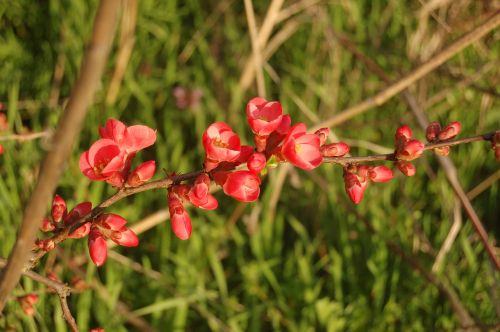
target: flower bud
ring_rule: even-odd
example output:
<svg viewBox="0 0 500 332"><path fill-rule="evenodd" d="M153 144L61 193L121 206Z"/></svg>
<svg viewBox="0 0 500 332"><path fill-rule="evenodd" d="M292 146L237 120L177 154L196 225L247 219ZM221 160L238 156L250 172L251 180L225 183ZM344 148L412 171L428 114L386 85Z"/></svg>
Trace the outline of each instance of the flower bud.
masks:
<svg viewBox="0 0 500 332"><path fill-rule="evenodd" d="M132 187L136 187L142 184L152 178L155 172L156 168L155 161L151 160L152 161L147 161L141 164L135 168L127 178L127 184Z"/></svg>
<svg viewBox="0 0 500 332"><path fill-rule="evenodd" d="M92 227L92 228L89 234L88 243L89 253L91 258L95 265L99 267L99 266L103 265L107 258L107 247L105 239L96 227Z"/></svg>
<svg viewBox="0 0 500 332"><path fill-rule="evenodd" d="M423 154L425 146L423 142L420 141L415 139L411 139L406 143L399 149L398 150L396 154L396 158L401 160L410 161L419 157Z"/></svg>
<svg viewBox="0 0 500 332"><path fill-rule="evenodd" d="M259 196L260 192L260 178L254 172L248 171L240 170L242 171L235 171L227 175L223 188L224 193L240 201L245 202L249 202L257 200Z"/></svg>
<svg viewBox="0 0 500 332"><path fill-rule="evenodd" d="M20 297L17 298L17 299L21 305L23 312L27 315L32 317L35 312L33 305L34 306L38 300L38 295L33 293Z"/></svg>
<svg viewBox="0 0 500 332"><path fill-rule="evenodd" d="M247 162L247 166L249 170L254 172L256 173L260 173L266 166L266 157L263 153L257 152L252 154L249 158Z"/></svg>
<svg viewBox="0 0 500 332"><path fill-rule="evenodd" d="M368 181L359 177L352 173L348 172L344 172L344 179L345 189L351 201L356 205L360 203L363 197L365 191L368 184Z"/></svg>
<svg viewBox="0 0 500 332"><path fill-rule="evenodd" d="M53 221L57 223L59 222L66 216L67 212L67 206L65 200L60 196L56 194L53 200L51 213Z"/></svg>
<svg viewBox="0 0 500 332"><path fill-rule="evenodd" d="M328 138L329 132L330 132L329 128L321 128L314 133L314 134L318 136L320 139L320 146L323 146L327 140Z"/></svg>
<svg viewBox="0 0 500 332"><path fill-rule="evenodd" d="M405 125L404 125L397 128L395 136L397 142L401 138L405 138L405 140L409 140L411 139L413 134L411 129L409 126Z"/></svg>
<svg viewBox="0 0 500 332"><path fill-rule="evenodd" d="M393 174L392 170L385 166L374 166L376 167L371 167L368 172L369 179L374 182L386 182L392 179L393 178Z"/></svg>
<svg viewBox="0 0 500 332"><path fill-rule="evenodd" d="M416 169L414 165L408 162L399 160L396 164L399 170L405 175L410 177L415 175L416 173Z"/></svg>
<svg viewBox="0 0 500 332"><path fill-rule="evenodd" d="M324 158L325 157L341 157L345 155L349 152L350 148L346 143L343 142L340 142L336 143L326 144L320 147L320 150Z"/></svg>
<svg viewBox="0 0 500 332"><path fill-rule="evenodd" d="M38 239L35 241L35 245L39 248L44 251L50 251L54 249L55 247L55 242L51 239Z"/></svg>
<svg viewBox="0 0 500 332"><path fill-rule="evenodd" d="M191 236L192 230L191 220L182 203L174 192L170 191L168 195L168 206L170 215L170 219L171 227L173 232L179 239L183 240L187 240Z"/></svg>
<svg viewBox="0 0 500 332"><path fill-rule="evenodd" d="M437 140L438 136L441 131L441 127L439 123L437 122L431 122L428 126L426 130L426 138L428 142L432 142L436 140Z"/></svg>
<svg viewBox="0 0 500 332"><path fill-rule="evenodd" d="M443 140L442 141L451 139L458 135L461 129L461 125L459 121L455 121L453 122L452 122L442 130L441 131L438 136L439 140Z"/></svg>
<svg viewBox="0 0 500 332"><path fill-rule="evenodd" d="M44 232L49 232L54 230L55 228L54 224L52 222L49 218L45 217L42 221L42 225L40 227L41 231Z"/></svg>

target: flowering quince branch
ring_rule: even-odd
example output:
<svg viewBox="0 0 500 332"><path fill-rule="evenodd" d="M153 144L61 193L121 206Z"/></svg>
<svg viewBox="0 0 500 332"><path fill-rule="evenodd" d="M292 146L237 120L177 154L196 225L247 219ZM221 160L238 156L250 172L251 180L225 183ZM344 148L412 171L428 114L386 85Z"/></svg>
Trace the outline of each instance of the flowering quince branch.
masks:
<svg viewBox="0 0 500 332"><path fill-rule="evenodd" d="M292 124L291 116L284 114L280 103L258 97L249 101L246 108L247 120L254 135L254 146L242 145L239 136L225 122L217 122L210 125L201 136L205 151L204 166L202 170L180 175L173 174L164 179L147 182L155 175L156 161L147 161L132 169L132 162L138 152L154 144L156 140L156 131L143 125L128 126L115 119L108 120L103 128L99 128L100 138L81 155L79 165L82 173L92 181L104 181L119 190L92 210L91 202L78 203L69 213L64 198L56 195L52 203L51 218L43 219L41 231L54 233L49 238L37 240L31 267L45 254L66 238L81 238L87 236L90 257L98 267L105 263L107 256L106 240L110 239L119 245L133 247L139 244L138 236L126 226L127 222L123 217L112 213L104 213L105 209L125 197L153 189L166 189L172 231L180 240L186 240L192 235L192 222L184 205L188 202L201 209L212 210L218 208L218 202L209 190L212 180L221 187L226 195L243 202L251 202L257 200L260 194L261 176L266 174L268 168L276 167L279 163L288 162L304 170L311 170L325 163L334 163L343 166L345 190L354 204L360 204L369 182L387 182L393 178L393 172L389 167L381 165L369 166L362 163L391 160L404 175L413 176L417 168L410 162L423 156L424 151L432 150L439 155L448 155L451 146L482 140L490 141L498 159L500 147L500 131L462 139L454 139L461 129L459 122L453 122L443 128L436 121L430 124L426 132L427 144L413 137L412 129L405 125L396 129L394 153L361 157L346 156L351 148L343 142L327 143L329 129L322 128L311 134L303 123ZM492 255L493 262L499 260Z"/></svg>

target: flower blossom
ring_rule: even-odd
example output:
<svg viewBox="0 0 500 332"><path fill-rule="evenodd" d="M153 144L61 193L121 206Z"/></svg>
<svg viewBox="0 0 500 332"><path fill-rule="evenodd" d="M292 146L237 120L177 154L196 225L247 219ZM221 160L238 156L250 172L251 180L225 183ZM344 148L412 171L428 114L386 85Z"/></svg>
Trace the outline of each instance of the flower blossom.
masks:
<svg viewBox="0 0 500 332"><path fill-rule="evenodd" d="M314 134L306 134L306 127L302 122L291 127L287 135L284 140L281 152L284 158L291 163L296 166L303 169L308 170L314 169L320 165L323 159L323 157L320 151L320 138Z"/></svg>

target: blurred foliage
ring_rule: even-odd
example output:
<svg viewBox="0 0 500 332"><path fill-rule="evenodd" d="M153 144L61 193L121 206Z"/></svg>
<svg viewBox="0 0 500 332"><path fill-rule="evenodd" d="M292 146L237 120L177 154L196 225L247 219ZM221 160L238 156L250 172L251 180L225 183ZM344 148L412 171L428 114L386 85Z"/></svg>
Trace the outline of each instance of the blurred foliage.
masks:
<svg viewBox="0 0 500 332"><path fill-rule="evenodd" d="M418 172L414 178L397 177L388 184L371 184L362 203L355 208L345 197L340 168L327 164L310 173L297 170L289 171L275 207L269 202L275 190L280 190L275 168L264 181L260 202L243 205L219 194L220 208L210 212L189 210L193 220L193 238L183 243L171 234L168 221L140 235L142 244L136 249L116 249L148 270L160 271L162 278L152 278L111 259L99 271L86 261L80 264L88 283L98 279L108 290L90 290L70 296L70 306L82 331L100 325L108 331L136 330L117 310L118 299L160 331L182 330L405 331L457 330L459 323L448 300L385 245L388 240L395 241L429 271L453 221L454 195L435 157L430 154L417 162ZM211 121L226 121L248 142L251 138L244 114L245 101L256 95L255 85L244 91L238 82L252 50L242 1L165 1L143 0L139 2L135 45L115 104L104 103L119 49L118 38L103 80L57 191L72 206L85 199L97 204L114 191L101 183L91 183L80 174L77 163L80 153L88 148L107 118L115 117L129 124L145 124L158 130L157 144L141 154L139 159L156 159L158 166L168 171L187 172L202 167L201 133ZM292 119L312 125L314 118L325 119L383 89L385 84L339 43L328 39L325 33L328 26L344 34L395 80L484 19L493 10L489 1L449 1L433 12L434 17L421 15L420 1L362 0L319 2L278 23L271 39L293 23L296 28L270 57L265 75L268 99L280 100ZM98 1L0 1L0 98L12 132L41 131L55 127L77 76ZM500 47L497 31L462 52L410 88L431 120L447 123L456 119L463 124L463 137L499 129L498 62ZM462 302L476 320L488 326L500 322L498 276L466 217L464 224L438 275L456 290ZM48 141L39 140L25 142L3 141L6 153L0 157L0 252L7 258ZM410 124L418 138L423 138L409 107L398 97L333 129L339 137L354 140L353 155L373 153L361 143L367 141L391 148L394 130L402 123ZM67 330L56 295L42 292L35 317L24 317L17 302L11 301L0 319L0 329L32 331L63 331ZM467 191L499 169L487 144L478 143L453 148L451 157L458 167L458 176ZM150 191L122 201L109 209L135 223L166 206L166 192ZM473 200L473 205L492 237L498 236L500 188L497 180ZM202 89L199 107L184 109L177 108L173 88ZM68 283L74 274L68 262L49 255L36 270L44 274L46 264ZM62 245L66 257L87 257L85 241L68 241ZM49 99L54 88L54 71L57 65L64 67L58 103L50 106ZM24 277L14 296L36 291L41 287ZM262 23L269 3L254 1L258 24ZM482 70L472 83L459 83ZM284 8L306 1L285 1ZM366 223L373 225L375 233L368 231Z"/></svg>

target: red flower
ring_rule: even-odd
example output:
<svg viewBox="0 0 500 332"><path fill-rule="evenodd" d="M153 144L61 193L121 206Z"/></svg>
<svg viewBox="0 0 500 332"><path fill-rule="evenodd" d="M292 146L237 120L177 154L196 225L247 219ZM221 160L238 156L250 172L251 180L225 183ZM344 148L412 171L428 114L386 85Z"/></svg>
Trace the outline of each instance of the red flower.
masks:
<svg viewBox="0 0 500 332"><path fill-rule="evenodd" d="M347 171L344 171L344 179L345 189L349 197L354 204L359 204L361 201L368 184L367 179Z"/></svg>
<svg viewBox="0 0 500 332"><path fill-rule="evenodd" d="M411 139L413 135L412 131L410 127L406 125L404 125L397 128L395 136L396 140L397 141L402 138L406 140L404 141Z"/></svg>
<svg viewBox="0 0 500 332"><path fill-rule="evenodd" d="M307 170L314 169L320 165L323 157L320 151L320 140L318 136L313 134L307 134L305 125L302 122L293 126L290 130L284 141L281 151L285 159L297 167Z"/></svg>
<svg viewBox="0 0 500 332"><path fill-rule="evenodd" d="M263 153L257 152L251 155L248 159L247 164L248 169L256 173L260 173L266 166L266 157Z"/></svg>
<svg viewBox="0 0 500 332"><path fill-rule="evenodd" d="M268 136L280 126L283 115L281 104L276 101L271 101L269 102L263 98L257 97L249 101L246 107L247 120L254 134L260 136Z"/></svg>
<svg viewBox="0 0 500 332"><path fill-rule="evenodd" d="M121 171L124 166L124 155L120 149L120 146L110 139L100 139L93 144L88 151L85 151L81 156L79 164L81 170L83 174L92 180L98 181L99 180L105 180L115 173Z"/></svg>
<svg viewBox="0 0 500 332"><path fill-rule="evenodd" d="M190 218L182 203L174 192L169 192L168 197L168 205L170 214L170 218L171 226L172 230L177 237L182 240L187 240L191 235L192 231L192 227Z"/></svg>
<svg viewBox="0 0 500 332"><path fill-rule="evenodd" d="M250 171L240 170L228 174L223 185L223 189L224 193L240 201L244 202L248 202L255 201L259 197L260 191L260 179L255 173Z"/></svg>
<svg viewBox="0 0 500 332"><path fill-rule="evenodd" d="M203 173L197 177L194 184L190 189L187 195L189 201L194 205L200 208L210 210L217 209L218 203L214 196L209 193L210 183L210 179L207 174Z"/></svg>
<svg viewBox="0 0 500 332"><path fill-rule="evenodd" d="M134 153L138 151L146 148L154 144L156 140L156 131L146 126L142 125L126 126L121 121L113 119L109 119L106 123L105 127L99 129L100 134L103 139L111 139L122 149L128 154Z"/></svg>
<svg viewBox="0 0 500 332"><path fill-rule="evenodd" d="M240 140L237 134L235 134L229 126L223 122L218 122L209 126L205 131L202 138L204 147L206 152L205 165L205 169L209 171L217 167L218 163L226 161L231 162L237 160L240 154L241 149Z"/></svg>
<svg viewBox="0 0 500 332"><path fill-rule="evenodd" d="M24 313L29 316L33 316L35 312L34 306L38 300L38 298L39 298L37 294L32 293L21 297L16 298L21 305L21 307Z"/></svg>
<svg viewBox="0 0 500 332"><path fill-rule="evenodd" d="M132 187L135 187L140 185L152 178L155 172L156 167L155 160L150 160L152 161L147 161L141 164L135 168L127 178L127 184Z"/></svg>

